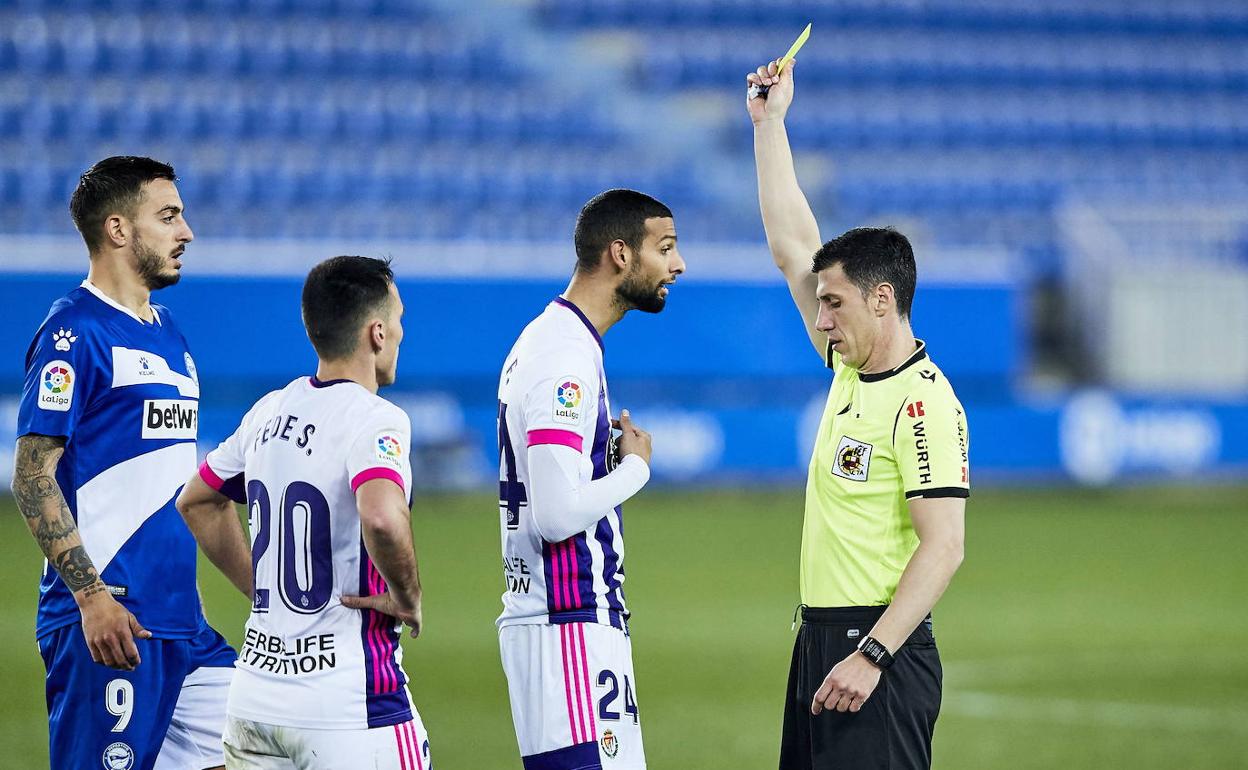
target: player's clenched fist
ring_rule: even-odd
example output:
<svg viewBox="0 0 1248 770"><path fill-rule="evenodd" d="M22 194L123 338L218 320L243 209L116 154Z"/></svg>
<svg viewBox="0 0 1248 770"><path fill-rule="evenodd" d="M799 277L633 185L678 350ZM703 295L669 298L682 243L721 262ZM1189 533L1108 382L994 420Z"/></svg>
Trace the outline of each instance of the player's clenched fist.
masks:
<svg viewBox="0 0 1248 770"><path fill-rule="evenodd" d="M619 420L612 420L613 426L621 430L622 434L619 438L619 454L621 459L630 454L637 455L649 465L652 451L652 439L649 433L643 430L632 422L628 410L622 410Z"/></svg>
<svg viewBox="0 0 1248 770"><path fill-rule="evenodd" d="M752 121L756 124L771 120L783 120L793 99L793 70L797 60L790 60L781 73L778 62L774 59L746 76L748 86L747 95L747 107Z"/></svg>

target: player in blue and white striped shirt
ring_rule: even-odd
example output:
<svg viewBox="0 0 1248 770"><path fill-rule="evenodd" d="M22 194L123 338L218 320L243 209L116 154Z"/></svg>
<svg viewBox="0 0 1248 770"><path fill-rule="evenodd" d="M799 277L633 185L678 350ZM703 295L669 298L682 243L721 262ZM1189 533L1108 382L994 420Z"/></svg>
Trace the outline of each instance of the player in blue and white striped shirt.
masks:
<svg viewBox="0 0 1248 770"><path fill-rule="evenodd" d="M182 253L194 236L184 218L172 167L146 158L116 157L103 160L83 174L70 208L91 255L88 279L55 303L31 342L20 410L13 491L26 521L47 558L40 585L36 634L46 669L52 768L198 769L221 766L224 707L235 654L203 618L196 580L196 544L173 504L179 489L196 466L199 383L187 343L167 309L150 301L150 292L178 282Z"/></svg>

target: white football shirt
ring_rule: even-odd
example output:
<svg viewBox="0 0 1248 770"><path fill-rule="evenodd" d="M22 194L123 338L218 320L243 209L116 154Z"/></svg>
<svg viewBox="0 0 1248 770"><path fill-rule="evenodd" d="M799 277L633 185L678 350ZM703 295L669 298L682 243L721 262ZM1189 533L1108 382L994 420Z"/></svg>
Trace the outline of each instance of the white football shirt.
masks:
<svg viewBox="0 0 1248 770"><path fill-rule="evenodd" d="M624 599L622 507L606 508L594 525L558 543L546 542L538 531L528 508L528 446L557 443L581 452L580 475L582 483L608 475L608 446L610 438L609 398L603 365L601 337L577 306L560 296L523 330L504 363L498 394L498 438L500 454L500 517L505 588L499 628L514 624L593 622L625 629L629 614Z"/></svg>
<svg viewBox="0 0 1248 770"><path fill-rule="evenodd" d="M412 720L412 704L401 665L400 626L391 616L343 607L341 595L375 595L387 588L364 548L354 490L368 479L390 479L410 495L410 421L404 411L352 381L303 377L265 396L247 413L237 431L209 454L199 472L208 484L249 507L255 596L230 693L228 712L233 717L271 724L305 728L350 729L386 726Z"/></svg>

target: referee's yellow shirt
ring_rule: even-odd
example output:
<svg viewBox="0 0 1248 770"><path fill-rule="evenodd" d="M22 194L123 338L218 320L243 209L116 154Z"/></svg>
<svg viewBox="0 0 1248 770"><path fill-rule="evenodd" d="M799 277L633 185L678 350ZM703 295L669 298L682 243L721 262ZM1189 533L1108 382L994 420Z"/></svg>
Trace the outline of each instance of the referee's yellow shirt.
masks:
<svg viewBox="0 0 1248 770"><path fill-rule="evenodd" d="M829 365L836 373L817 434L808 474L800 572L801 603L814 607L874 606L891 603L902 572L919 544L905 501L920 497L969 497L968 432L964 411L947 379L928 357L921 339L914 354L896 369L887 372L864 374L843 364L839 354L829 349Z"/></svg>

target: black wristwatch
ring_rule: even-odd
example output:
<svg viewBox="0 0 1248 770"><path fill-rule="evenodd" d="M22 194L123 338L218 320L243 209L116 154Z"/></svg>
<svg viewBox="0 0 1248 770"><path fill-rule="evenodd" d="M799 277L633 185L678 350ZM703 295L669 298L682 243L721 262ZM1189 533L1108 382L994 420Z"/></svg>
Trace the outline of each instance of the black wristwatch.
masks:
<svg viewBox="0 0 1248 770"><path fill-rule="evenodd" d="M866 637L860 643L857 649L862 654L878 668L885 670L891 666L894 661L894 657L884 645L872 637Z"/></svg>

